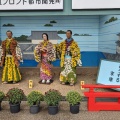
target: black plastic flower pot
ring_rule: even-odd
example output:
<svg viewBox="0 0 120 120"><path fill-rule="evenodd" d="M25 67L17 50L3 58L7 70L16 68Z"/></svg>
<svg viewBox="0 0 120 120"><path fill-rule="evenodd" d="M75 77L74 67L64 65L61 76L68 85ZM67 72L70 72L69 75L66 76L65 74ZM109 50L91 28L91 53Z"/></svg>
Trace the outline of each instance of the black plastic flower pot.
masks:
<svg viewBox="0 0 120 120"><path fill-rule="evenodd" d="M34 106L30 106L30 113L33 114L37 114L40 110L40 105L32 105Z"/></svg>
<svg viewBox="0 0 120 120"><path fill-rule="evenodd" d="M79 113L79 108L80 104L76 104L78 105L73 105L75 106L70 105L70 112L73 114L75 114Z"/></svg>
<svg viewBox="0 0 120 120"><path fill-rule="evenodd" d="M10 102L10 112L13 113L18 113L20 110L20 103L16 104L11 104Z"/></svg>
<svg viewBox="0 0 120 120"><path fill-rule="evenodd" d="M48 112L50 115L54 115L58 113L58 106L48 106Z"/></svg>

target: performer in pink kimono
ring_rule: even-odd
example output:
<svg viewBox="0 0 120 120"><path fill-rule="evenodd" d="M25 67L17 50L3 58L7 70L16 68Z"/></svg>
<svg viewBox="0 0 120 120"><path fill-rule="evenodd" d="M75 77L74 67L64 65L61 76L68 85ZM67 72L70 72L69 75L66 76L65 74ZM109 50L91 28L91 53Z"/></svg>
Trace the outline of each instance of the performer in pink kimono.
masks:
<svg viewBox="0 0 120 120"><path fill-rule="evenodd" d="M42 83L46 83L49 84L51 79L52 79L51 65L51 61L57 60L56 59L56 54L55 49L53 45L49 40L48 38L48 34L44 33L42 35L43 41L44 42L42 42L38 45L36 46L34 52L35 60L38 62L40 62L40 78L42 81Z"/></svg>

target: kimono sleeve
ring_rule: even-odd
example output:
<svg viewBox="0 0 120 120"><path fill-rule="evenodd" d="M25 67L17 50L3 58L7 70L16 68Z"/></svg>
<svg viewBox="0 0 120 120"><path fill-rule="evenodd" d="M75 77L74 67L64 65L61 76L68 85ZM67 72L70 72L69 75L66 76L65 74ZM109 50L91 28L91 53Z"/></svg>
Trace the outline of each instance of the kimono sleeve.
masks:
<svg viewBox="0 0 120 120"><path fill-rule="evenodd" d="M0 46L0 65L2 61L3 51L2 46Z"/></svg>
<svg viewBox="0 0 120 120"><path fill-rule="evenodd" d="M35 60L36 62L40 62L41 60L41 52L38 45L37 45L34 50L34 54Z"/></svg>
<svg viewBox="0 0 120 120"><path fill-rule="evenodd" d="M20 62L23 62L23 58L21 49L19 45L20 44L17 44L16 49L16 56L19 57L20 57Z"/></svg>

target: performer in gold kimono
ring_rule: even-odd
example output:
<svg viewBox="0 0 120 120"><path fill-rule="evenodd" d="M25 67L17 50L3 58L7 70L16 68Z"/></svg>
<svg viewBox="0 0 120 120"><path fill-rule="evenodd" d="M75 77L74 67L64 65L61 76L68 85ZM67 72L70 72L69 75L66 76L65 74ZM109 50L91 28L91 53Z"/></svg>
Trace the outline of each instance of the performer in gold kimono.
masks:
<svg viewBox="0 0 120 120"><path fill-rule="evenodd" d="M51 61L57 60L56 59L56 53L55 49L53 45L49 40L48 38L48 34L44 33L42 35L43 41L44 42L42 42L38 45L36 46L34 52L35 60L40 63L40 78L43 84L45 83L49 84L51 82L52 76L51 65Z"/></svg>
<svg viewBox="0 0 120 120"><path fill-rule="evenodd" d="M6 40L2 41L2 44L0 48L0 64L2 68L3 66L2 81L4 83L15 83L21 80L21 75L18 68L19 64L19 60L21 62L23 62L22 55L20 47L17 42L13 37L12 39L12 31L7 31L6 34L8 38Z"/></svg>
<svg viewBox="0 0 120 120"><path fill-rule="evenodd" d="M76 75L76 69L77 65L81 66L82 64L81 59L80 61L81 57L80 50L77 44L72 37L72 31L70 30L69 29L66 33L67 39L60 43L57 47L57 54L59 54L61 61L60 65L62 69L61 73L60 74L60 80L61 84L70 83L68 84L73 85L75 84L77 80Z"/></svg>

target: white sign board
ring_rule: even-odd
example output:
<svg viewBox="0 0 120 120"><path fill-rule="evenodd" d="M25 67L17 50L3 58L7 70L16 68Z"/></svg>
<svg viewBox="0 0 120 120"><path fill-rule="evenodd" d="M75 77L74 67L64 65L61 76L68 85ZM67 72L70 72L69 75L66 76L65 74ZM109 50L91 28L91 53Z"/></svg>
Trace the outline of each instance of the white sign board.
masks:
<svg viewBox="0 0 120 120"><path fill-rule="evenodd" d="M111 85L120 85L120 62L111 61L105 60L101 60L101 63L99 69L97 81L98 84ZM116 90L120 90L119 88Z"/></svg>
<svg viewBox="0 0 120 120"><path fill-rule="evenodd" d="M72 0L72 9L109 9L116 8L120 8L120 0Z"/></svg>
<svg viewBox="0 0 120 120"><path fill-rule="evenodd" d="M62 10L63 8L63 0L0 0L0 10Z"/></svg>

